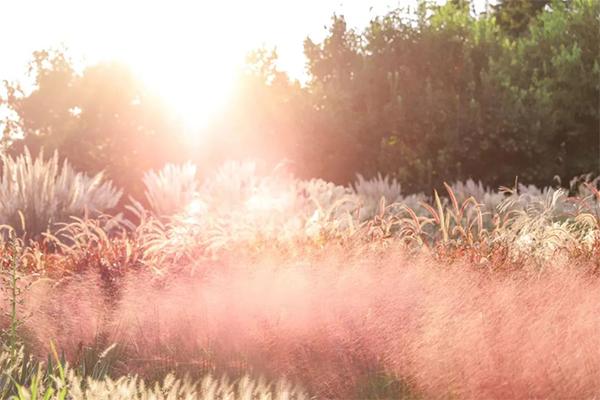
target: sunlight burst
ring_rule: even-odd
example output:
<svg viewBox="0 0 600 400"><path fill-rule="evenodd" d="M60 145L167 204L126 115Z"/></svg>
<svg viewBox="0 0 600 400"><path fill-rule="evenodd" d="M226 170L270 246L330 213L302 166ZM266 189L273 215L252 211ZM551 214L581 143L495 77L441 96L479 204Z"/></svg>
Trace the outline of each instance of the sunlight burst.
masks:
<svg viewBox="0 0 600 400"><path fill-rule="evenodd" d="M84 45L75 40L68 42L75 48L75 52L83 54L91 61L104 60L117 60L129 66L148 88L158 94L180 119L188 135L197 135L200 130L207 126L228 99L235 85L239 70L244 64L245 56L255 45L244 39L239 16L227 16L232 28L223 29L222 20L214 17L228 14L226 7L218 2L208 4L176 1L168 7L163 3L152 3L145 5L143 18L139 17L139 6L133 3L116 4L116 0L107 0L120 10L119 15L113 15L112 8L108 6L97 9L99 19L112 20L111 30L89 32Z"/></svg>
<svg viewBox="0 0 600 400"><path fill-rule="evenodd" d="M141 78L146 85L158 94L181 120L184 125L185 132L189 134L196 134L200 129L205 127L226 102L233 88L236 75L235 68L221 68L217 65L204 63L200 59L188 66L182 72L181 67L168 60L163 64L156 64L151 68L146 67L152 64L143 60L130 62L136 71L138 65L142 66L141 71Z"/></svg>

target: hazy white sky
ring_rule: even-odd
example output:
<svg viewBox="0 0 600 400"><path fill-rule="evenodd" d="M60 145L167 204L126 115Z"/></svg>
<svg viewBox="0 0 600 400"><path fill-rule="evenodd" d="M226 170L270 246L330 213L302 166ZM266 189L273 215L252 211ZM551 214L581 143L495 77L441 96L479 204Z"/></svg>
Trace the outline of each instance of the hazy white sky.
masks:
<svg viewBox="0 0 600 400"><path fill-rule="evenodd" d="M179 109L193 105L197 111L197 98L192 102L189 97L200 88L212 97L203 100L209 108L209 102L219 103L227 92L236 68L242 63L247 52L263 45L277 47L280 58L280 66L295 77L302 77L304 69L303 42L306 35L318 40L324 36L333 12L344 15L351 26L363 28L373 16L382 14L391 9L415 4L417 0L311 0L295 1L273 0L225 0L219 1L141 0L19 0L2 3L2 21L0 25L0 80L13 80L22 77L33 51L63 44L69 48L72 55L86 63L115 59L126 63L149 85L176 102ZM486 0L477 0L479 8Z"/></svg>

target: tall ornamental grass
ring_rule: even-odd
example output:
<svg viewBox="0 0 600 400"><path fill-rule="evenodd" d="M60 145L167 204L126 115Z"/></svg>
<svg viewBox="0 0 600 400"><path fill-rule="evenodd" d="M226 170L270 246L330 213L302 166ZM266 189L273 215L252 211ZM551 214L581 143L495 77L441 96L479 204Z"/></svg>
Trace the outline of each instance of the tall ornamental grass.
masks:
<svg viewBox="0 0 600 400"><path fill-rule="evenodd" d="M192 202L198 189L196 174L196 166L191 163L187 163L182 165L172 164L167 164L159 171L149 171L144 175L143 180L146 189L145 195L151 210L156 216L169 216L182 211Z"/></svg>
<svg viewBox="0 0 600 400"><path fill-rule="evenodd" d="M43 151L34 159L27 148L24 153L14 158L3 154L1 160L0 189L0 224L8 225L14 228L19 236L26 234L29 238L35 238L45 231L55 229L57 223L68 222L71 217L95 216L114 208L120 199L122 192L113 186L112 182L105 180L102 172L92 176L75 171L66 159L61 165L57 151L49 158L44 160Z"/></svg>

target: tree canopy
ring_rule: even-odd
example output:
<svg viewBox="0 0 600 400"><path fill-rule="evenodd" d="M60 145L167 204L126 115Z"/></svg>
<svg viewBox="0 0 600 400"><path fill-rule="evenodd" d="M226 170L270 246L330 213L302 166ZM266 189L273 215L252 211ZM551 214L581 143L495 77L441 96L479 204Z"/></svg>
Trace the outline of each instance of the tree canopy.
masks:
<svg viewBox="0 0 600 400"><path fill-rule="evenodd" d="M141 175L150 168L159 167L166 161L181 156L184 150L177 121L172 117L160 99L135 78L128 68L117 63L105 63L89 66L79 74L63 51L35 51L29 72L34 81L34 89L26 95L19 85L7 83L7 95L5 101L18 117L17 126L23 133L23 139L11 141L10 149L11 153L20 153L26 145L34 154L44 147L49 155L56 149L79 170L93 172L105 170L118 185L129 188L129 193L138 193L141 188Z"/></svg>
<svg viewBox="0 0 600 400"><path fill-rule="evenodd" d="M116 182L134 193L142 171L169 161L194 158L207 169L227 158L261 157L275 163L283 159L290 160L296 173L303 177L317 176L345 184L358 173L368 176L379 172L397 177L406 189L423 190L447 181L470 178L481 179L492 185L510 185L515 178L543 185L557 175L564 179L588 172L600 173L599 111L600 97L600 3L594 0L540 1L503 0L482 15L474 15L468 1L451 1L441 6L422 1L414 13L396 10L373 19L362 31L349 28L343 16L333 15L327 36L320 43L307 38L304 45L309 82L302 86L277 68L277 53L262 49L251 54L232 101L206 131L204 146L192 155L182 143L181 128L157 97L138 82L128 69L118 64L95 64L78 73L65 54L46 51L36 52L30 70L36 89L26 94L18 86L8 84L3 101L16 115L24 139L11 142L11 151L19 152L22 147L57 149L78 168L92 172L105 169Z"/></svg>

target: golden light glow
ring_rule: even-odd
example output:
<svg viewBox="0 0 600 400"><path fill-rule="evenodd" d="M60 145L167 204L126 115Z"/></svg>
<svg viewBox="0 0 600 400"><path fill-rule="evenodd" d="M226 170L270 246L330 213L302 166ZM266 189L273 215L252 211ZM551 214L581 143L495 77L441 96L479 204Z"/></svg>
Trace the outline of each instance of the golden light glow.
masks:
<svg viewBox="0 0 600 400"><path fill-rule="evenodd" d="M2 42L4 58L0 64L0 75L4 79L21 79L33 51L64 45L76 61L82 59L84 65L104 61L118 61L130 66L136 75L151 89L157 92L183 121L187 131L193 134L209 122L211 118L227 100L234 88L237 71L243 64L247 53L262 46L277 47L281 68L289 72L291 76L304 79L303 39L308 35L318 40L326 34L325 26L334 12L345 14L351 23L364 27L371 16L395 4L397 0L367 1L313 0L298 2L275 0L197 0L103 0L56 0L52 1L32 0L20 0L2 4L2 10L7 17L0 26L0 37L11 38Z"/></svg>
<svg viewBox="0 0 600 400"><path fill-rule="evenodd" d="M225 104L232 91L236 76L236 69L229 67L220 67L212 63L205 62L199 57L186 60L187 65L174 65L179 63L176 55L171 55L169 59L152 62L145 54L124 61L136 72L148 87L162 97L175 114L182 120L186 133L195 134L209 123L214 114ZM235 60L222 61L223 65L234 65Z"/></svg>
<svg viewBox="0 0 600 400"><path fill-rule="evenodd" d="M227 14L219 1L207 4L203 2L143 3L143 18L135 18L140 9L127 2L122 9L132 23L129 27L132 32L121 32L118 37L125 42L118 50L118 54L107 54L108 57L116 58L130 66L139 78L152 90L159 94L182 121L187 133L194 135L208 123L217 110L222 107L231 93L239 69L243 64L245 54L248 50L246 43L237 39L240 32L234 29L223 30L223 19L216 17ZM95 40L100 43L105 32L101 32Z"/></svg>

